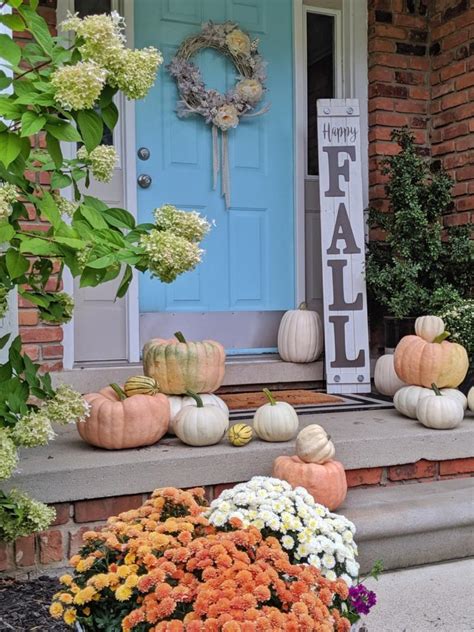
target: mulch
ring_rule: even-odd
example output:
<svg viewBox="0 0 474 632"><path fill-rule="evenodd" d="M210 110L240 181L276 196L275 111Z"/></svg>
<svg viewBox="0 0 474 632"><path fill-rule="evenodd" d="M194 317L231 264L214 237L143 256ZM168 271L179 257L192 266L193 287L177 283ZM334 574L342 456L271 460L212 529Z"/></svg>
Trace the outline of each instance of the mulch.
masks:
<svg viewBox="0 0 474 632"><path fill-rule="evenodd" d="M293 405L305 405L324 404L329 403L333 404L344 403L341 398L323 393L302 389L293 389L295 390L272 391L273 395L277 401L283 401ZM269 401L262 391L257 392L220 394L220 396L226 403L230 410L255 409Z"/></svg>
<svg viewBox="0 0 474 632"><path fill-rule="evenodd" d="M52 596L59 590L59 584L56 578L42 576L32 580L0 579L0 632L71 632L71 628L60 622L53 620L48 611Z"/></svg>

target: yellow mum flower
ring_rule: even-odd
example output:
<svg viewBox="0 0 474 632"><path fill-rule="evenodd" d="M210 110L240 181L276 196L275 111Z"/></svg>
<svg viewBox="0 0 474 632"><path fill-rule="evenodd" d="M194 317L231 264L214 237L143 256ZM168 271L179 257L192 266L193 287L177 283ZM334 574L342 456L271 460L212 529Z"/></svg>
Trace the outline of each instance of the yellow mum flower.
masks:
<svg viewBox="0 0 474 632"><path fill-rule="evenodd" d="M92 585L99 591L106 587L108 587L110 583L110 579L108 575L104 573L101 573L94 576L88 580L88 585Z"/></svg>
<svg viewBox="0 0 474 632"><path fill-rule="evenodd" d="M94 556L90 556L85 559L78 562L76 566L76 570L79 572L83 572L89 570L94 563L96 558Z"/></svg>
<svg viewBox="0 0 474 632"><path fill-rule="evenodd" d="M69 561L70 565L74 567L75 568L81 559L80 555L73 555L75 556L71 557ZM68 575L66 575L62 577L71 577ZM72 577L71 580L72 582Z"/></svg>
<svg viewBox="0 0 474 632"><path fill-rule="evenodd" d="M73 608L68 608L64 614L63 619L66 624L71 625L76 621L76 610Z"/></svg>
<svg viewBox="0 0 474 632"><path fill-rule="evenodd" d="M64 574L59 578L59 582L64 585L69 586L72 584L73 580L72 576L68 574ZM71 562L72 564L72 560L71 558Z"/></svg>
<svg viewBox="0 0 474 632"><path fill-rule="evenodd" d="M126 578L131 572L131 568L130 570L129 566L123 565L118 568L117 573L120 578Z"/></svg>
<svg viewBox="0 0 474 632"><path fill-rule="evenodd" d="M125 585L121 585L115 592L115 596L118 601L127 601L131 596L132 592L131 588L130 588Z"/></svg>
<svg viewBox="0 0 474 632"><path fill-rule="evenodd" d="M51 616L55 619L60 619L64 611L62 604L58 602L55 602L50 605L49 612Z"/></svg>
<svg viewBox="0 0 474 632"><path fill-rule="evenodd" d="M132 564L134 563L136 559L136 555L132 553L129 552L125 557L124 560L125 564Z"/></svg>
<svg viewBox="0 0 474 632"><path fill-rule="evenodd" d="M71 604L73 601L73 596L69 593L61 593L59 596L59 600L63 603L67 604Z"/></svg>
<svg viewBox="0 0 474 632"><path fill-rule="evenodd" d="M124 585L130 588L134 588L138 583L139 579L138 575L136 573L132 573L127 577Z"/></svg>
<svg viewBox="0 0 474 632"><path fill-rule="evenodd" d="M92 586L87 586L81 590L75 595L74 599L74 603L80 605L87 603L92 600L96 593L96 589Z"/></svg>

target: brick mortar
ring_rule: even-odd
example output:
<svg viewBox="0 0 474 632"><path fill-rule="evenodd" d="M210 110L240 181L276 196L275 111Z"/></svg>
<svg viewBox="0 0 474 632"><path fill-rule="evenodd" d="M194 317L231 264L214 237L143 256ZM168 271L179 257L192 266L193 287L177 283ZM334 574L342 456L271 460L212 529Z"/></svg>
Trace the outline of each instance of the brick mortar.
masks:
<svg viewBox="0 0 474 632"><path fill-rule="evenodd" d="M74 508L77 503L83 504L83 509L88 505L95 508L105 501L112 503L127 503L130 498L140 495L127 495L90 500L79 500L69 503L60 503L60 507L68 506L68 518L66 522L51 526L48 531L34 535L35 547L35 563L26 567L15 563L15 555L21 548L21 541L29 540L24 538L18 543L7 545L0 543L0 576L32 576L41 572L53 573L57 570L65 567L70 556L75 552L77 543L73 540L82 532L105 526L106 520L93 520L89 522L75 522ZM348 483L349 489L358 489L427 483L456 478L474 477L474 458L469 458L438 461L421 460L416 462L402 465L347 470ZM53 539L58 538L57 533L61 535L61 558L49 563L41 563L41 554L47 555L48 551L41 549L41 537L50 535L54 531ZM233 487L236 483L227 483L204 487L209 503L225 489ZM49 553L54 557L59 557L58 546ZM140 502L144 502L151 495L146 493L141 495ZM396 471L398 475L397 480L390 480ZM6 556L8 563L2 563ZM434 471L429 475L430 468Z"/></svg>

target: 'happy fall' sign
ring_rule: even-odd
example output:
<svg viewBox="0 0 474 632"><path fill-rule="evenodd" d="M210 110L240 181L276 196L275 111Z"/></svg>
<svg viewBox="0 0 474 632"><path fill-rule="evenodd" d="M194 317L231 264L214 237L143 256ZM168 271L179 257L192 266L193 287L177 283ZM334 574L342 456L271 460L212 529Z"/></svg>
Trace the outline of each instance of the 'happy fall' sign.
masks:
<svg viewBox="0 0 474 632"><path fill-rule="evenodd" d="M370 392L370 363L368 338L367 305L364 272L364 228L360 144L359 104L357 100L332 99L317 101L318 125L320 206L321 210L321 238L324 304L325 352L327 389L329 393Z"/></svg>

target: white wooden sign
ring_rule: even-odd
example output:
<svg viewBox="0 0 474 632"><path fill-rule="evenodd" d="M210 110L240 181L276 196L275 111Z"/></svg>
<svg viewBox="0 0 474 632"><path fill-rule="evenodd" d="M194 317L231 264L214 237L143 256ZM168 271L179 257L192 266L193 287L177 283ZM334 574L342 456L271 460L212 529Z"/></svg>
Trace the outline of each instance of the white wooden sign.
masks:
<svg viewBox="0 0 474 632"><path fill-rule="evenodd" d="M366 291L364 273L365 256L360 137L359 105L358 100L348 99L317 100L318 128L319 178L321 221L321 239L324 305L325 355L327 389L328 393L362 393L371 391Z"/></svg>

